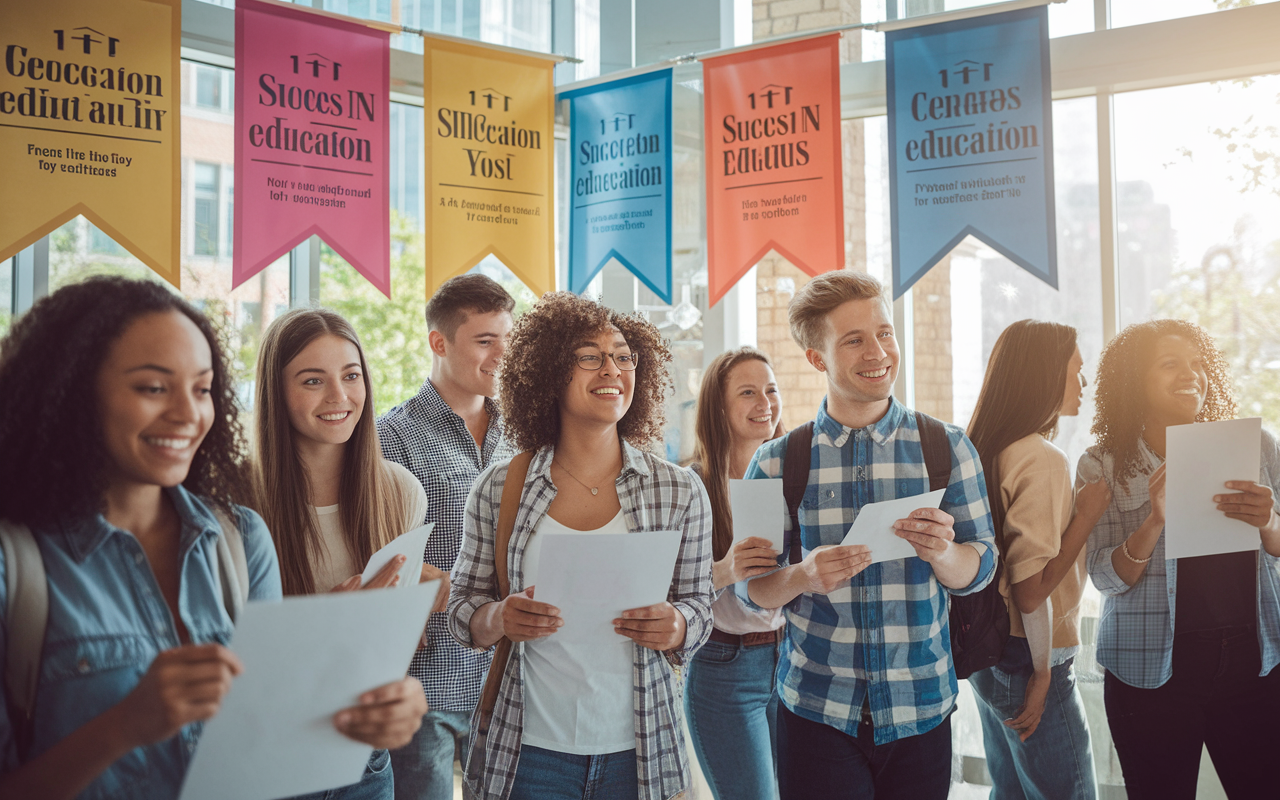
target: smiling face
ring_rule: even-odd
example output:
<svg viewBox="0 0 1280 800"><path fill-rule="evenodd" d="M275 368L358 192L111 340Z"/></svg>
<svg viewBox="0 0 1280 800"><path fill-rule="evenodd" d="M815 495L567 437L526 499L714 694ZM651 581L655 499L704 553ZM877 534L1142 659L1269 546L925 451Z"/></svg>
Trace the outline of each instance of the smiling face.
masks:
<svg viewBox="0 0 1280 800"><path fill-rule="evenodd" d="M885 402L890 397L897 374L900 358L891 318L885 303L875 298L848 300L826 316L827 333L821 350L810 349L805 354L816 368L827 374L831 404L863 406Z"/></svg>
<svg viewBox="0 0 1280 800"><path fill-rule="evenodd" d="M282 381L285 388L285 402L291 424L299 439L319 444L343 444L350 439L362 414L367 393L359 350L351 341L333 334L325 334L314 339L285 366Z"/></svg>
<svg viewBox="0 0 1280 800"><path fill-rule="evenodd" d="M1078 347L1077 347L1068 363L1061 407L1059 411L1059 416L1074 416L1078 415L1083 395L1083 389L1088 384L1082 372L1083 360Z"/></svg>
<svg viewBox="0 0 1280 800"><path fill-rule="evenodd" d="M213 370L212 353L207 340L194 323L179 311L150 313L134 320L111 346L96 378L103 438L108 457L108 483L173 487L185 481L193 458L214 420L215 412L212 394Z"/></svg>
<svg viewBox="0 0 1280 800"><path fill-rule="evenodd" d="M1144 385L1148 420L1161 426L1193 423L1204 405L1208 389L1208 379L1204 357L1195 343L1181 336L1167 335L1156 340L1152 361L1144 377Z"/></svg>
<svg viewBox="0 0 1280 800"><path fill-rule="evenodd" d="M762 443L771 437L781 418L781 400L774 374L769 365L756 358L750 358L739 363L730 370L725 382L724 412L727 419L731 437L737 442L745 441Z"/></svg>
<svg viewBox="0 0 1280 800"><path fill-rule="evenodd" d="M487 313L468 312L451 340L438 331L432 331L429 335L433 355L440 367L440 377L462 393L487 397L495 397L498 389L497 381L499 366L513 327L513 318L510 312L499 311Z"/></svg>
<svg viewBox="0 0 1280 800"><path fill-rule="evenodd" d="M579 342L573 349L575 357L594 356L603 360L600 369L593 371L574 365L569 381L561 396L560 407L562 430L571 425L616 425L625 415L631 406L634 394L635 371L620 370L615 358L631 356L632 352L621 332L614 327Z"/></svg>

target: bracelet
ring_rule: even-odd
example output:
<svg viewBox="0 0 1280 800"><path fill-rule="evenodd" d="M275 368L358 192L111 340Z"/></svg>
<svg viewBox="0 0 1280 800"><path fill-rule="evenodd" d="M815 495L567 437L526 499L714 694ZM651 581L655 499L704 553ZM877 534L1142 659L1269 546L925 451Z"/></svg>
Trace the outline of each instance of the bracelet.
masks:
<svg viewBox="0 0 1280 800"><path fill-rule="evenodd" d="M1143 559L1139 559L1132 556L1128 548L1127 540L1122 544L1121 549L1123 554L1130 562L1138 564L1145 564L1151 561L1151 555Z"/></svg>

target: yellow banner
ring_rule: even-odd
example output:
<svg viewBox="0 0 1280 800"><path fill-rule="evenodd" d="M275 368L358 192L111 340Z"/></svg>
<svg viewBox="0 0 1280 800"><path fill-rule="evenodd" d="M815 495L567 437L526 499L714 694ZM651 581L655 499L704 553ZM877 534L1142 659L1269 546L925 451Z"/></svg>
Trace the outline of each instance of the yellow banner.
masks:
<svg viewBox="0 0 1280 800"><path fill-rule="evenodd" d="M465 272L493 253L538 296L555 288L553 197L554 110L553 61L427 38L424 42L424 104L426 111L426 167L428 214L426 237L428 297L448 278Z"/></svg>
<svg viewBox="0 0 1280 800"><path fill-rule="evenodd" d="M180 0L45 0L0 3L0 44L5 58L0 76L0 258L6 259L81 213L176 287L180 284L180 152L179 64L181 31Z"/></svg>

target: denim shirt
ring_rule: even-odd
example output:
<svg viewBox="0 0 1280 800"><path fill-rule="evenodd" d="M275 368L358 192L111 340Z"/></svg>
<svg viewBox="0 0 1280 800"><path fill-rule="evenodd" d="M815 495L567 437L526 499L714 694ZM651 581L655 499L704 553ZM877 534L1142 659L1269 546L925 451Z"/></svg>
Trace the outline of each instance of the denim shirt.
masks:
<svg viewBox="0 0 1280 800"><path fill-rule="evenodd" d="M1164 685L1172 675L1172 654L1174 642L1178 560L1165 558L1165 535L1162 530L1143 575L1130 587L1115 571L1111 555L1137 530L1151 512L1147 479L1163 461L1142 440L1138 445L1144 460L1137 473L1124 481L1117 481L1113 456L1095 444L1078 461L1077 486L1104 478L1112 492L1112 501L1091 533L1087 545L1087 570L1103 597L1096 654L1097 662L1129 686L1152 689ZM1280 559L1267 553L1259 544L1257 567L1257 633L1264 677L1280 662ZM1280 497L1280 444L1270 432L1263 430L1260 485L1270 486Z"/></svg>
<svg viewBox="0 0 1280 800"><path fill-rule="evenodd" d="M181 645L173 619L138 539L97 515L36 528L32 531L42 554L49 590L49 615L40 667L32 744L26 759L33 759L126 697L135 688L158 652ZM205 502L180 487L167 490L181 520L179 611L193 644L227 643L233 628L212 570L221 527ZM195 722L170 739L134 749L110 765L80 794L81 799L118 798L168 800L177 797L202 727ZM251 510L236 507L235 519L243 537L250 584L249 600L276 600L282 596L281 582L273 543L262 519ZM0 773L14 771L19 765L12 720L4 698L0 695ZM2 618L8 592L5 564L0 553L0 664L7 651L7 622Z"/></svg>

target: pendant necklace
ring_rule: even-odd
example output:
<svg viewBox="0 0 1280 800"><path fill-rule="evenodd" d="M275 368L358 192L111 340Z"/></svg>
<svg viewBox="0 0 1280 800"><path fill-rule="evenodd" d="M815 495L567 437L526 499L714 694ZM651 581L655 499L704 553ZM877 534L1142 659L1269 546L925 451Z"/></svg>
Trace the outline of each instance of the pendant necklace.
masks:
<svg viewBox="0 0 1280 800"><path fill-rule="evenodd" d="M589 486L575 476L561 463L555 462L560 468L574 480L590 491L593 496L598 496L598 487Z"/></svg>

